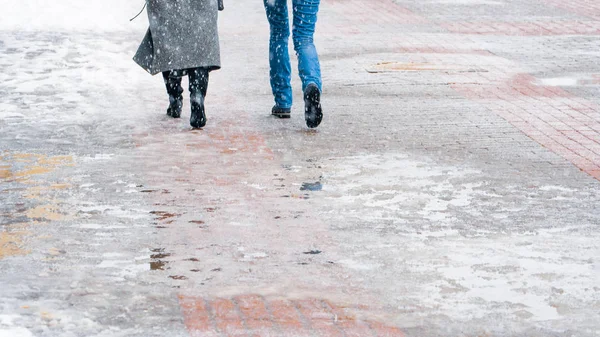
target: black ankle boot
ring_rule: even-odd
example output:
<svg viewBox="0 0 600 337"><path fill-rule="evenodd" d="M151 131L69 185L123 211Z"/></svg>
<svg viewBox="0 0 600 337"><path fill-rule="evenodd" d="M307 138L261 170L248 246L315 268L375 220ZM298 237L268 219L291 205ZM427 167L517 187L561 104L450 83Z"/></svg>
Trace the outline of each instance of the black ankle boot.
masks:
<svg viewBox="0 0 600 337"><path fill-rule="evenodd" d="M190 125L194 128L200 128L206 126L206 119L204 102L207 92L209 73L208 69L204 68L189 69L189 85L191 109Z"/></svg>
<svg viewBox="0 0 600 337"><path fill-rule="evenodd" d="M322 109L320 101L320 97L321 93L319 89L316 84L310 83L306 88L304 92L305 112L305 119L306 123L309 128L316 128L321 123L323 116Z"/></svg>
<svg viewBox="0 0 600 337"><path fill-rule="evenodd" d="M167 115L174 118L180 118L183 104L183 95L182 97L183 89L181 86L182 77L175 77L171 76L171 72L163 72L163 76L169 97L169 106L167 110Z"/></svg>
<svg viewBox="0 0 600 337"><path fill-rule="evenodd" d="M279 118L284 119L291 118L291 108L282 108L275 105L272 109L272 115Z"/></svg>

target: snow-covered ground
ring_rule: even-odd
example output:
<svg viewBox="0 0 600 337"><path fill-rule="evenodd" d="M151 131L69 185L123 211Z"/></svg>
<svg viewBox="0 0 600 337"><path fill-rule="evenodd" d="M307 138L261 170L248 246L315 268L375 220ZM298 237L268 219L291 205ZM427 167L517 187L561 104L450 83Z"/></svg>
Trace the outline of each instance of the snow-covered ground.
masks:
<svg viewBox="0 0 600 337"><path fill-rule="evenodd" d="M144 5L144 1L130 1L108 0L89 2L73 0L58 0L54 1L34 0L24 0L20 1L0 0L0 6L1 10L0 17L0 30L39 31L61 31L70 32L74 31L121 32L125 31L130 32L135 29L144 27L147 22L147 17L144 13L133 22L128 21L139 12Z"/></svg>

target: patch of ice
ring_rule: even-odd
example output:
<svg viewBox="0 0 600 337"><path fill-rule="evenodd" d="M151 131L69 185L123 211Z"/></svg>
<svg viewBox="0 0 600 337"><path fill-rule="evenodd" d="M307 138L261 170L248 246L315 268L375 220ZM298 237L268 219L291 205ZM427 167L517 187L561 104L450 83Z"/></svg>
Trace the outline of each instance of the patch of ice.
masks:
<svg viewBox="0 0 600 337"><path fill-rule="evenodd" d="M365 207L372 208L368 214L375 217L392 212L399 214L410 212L418 212L424 218L434 221L446 220L448 207L470 208L474 198L483 195L487 197L493 197L478 189L482 184L468 182L471 176L478 175L480 171L459 167L440 166L432 162L413 160L402 154L390 154L357 156L335 159L327 177L326 189L329 193L328 197L336 199L339 203L359 203Z"/></svg>
<svg viewBox="0 0 600 337"><path fill-rule="evenodd" d="M573 189L568 188L560 186L551 185L547 185L545 186L539 187L539 190L544 191L557 191L568 192L572 193L576 191Z"/></svg>
<svg viewBox="0 0 600 337"><path fill-rule="evenodd" d="M569 78L564 77L560 78L549 78L541 79L539 80L542 85L547 86L551 86L555 87L562 86L577 86L578 84L578 79L574 78Z"/></svg>

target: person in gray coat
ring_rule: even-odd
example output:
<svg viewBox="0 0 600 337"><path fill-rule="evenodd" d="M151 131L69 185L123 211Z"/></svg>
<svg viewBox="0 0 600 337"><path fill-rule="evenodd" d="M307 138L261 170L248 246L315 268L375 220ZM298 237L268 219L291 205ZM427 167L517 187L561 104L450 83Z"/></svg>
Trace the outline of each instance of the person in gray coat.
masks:
<svg viewBox="0 0 600 337"><path fill-rule="evenodd" d="M133 60L152 75L162 73L169 99L169 106L167 110L167 115L174 118L180 118L183 104L182 76L188 75L191 108L190 125L194 128L200 128L206 125L204 102L207 92L210 71L221 69L220 52L217 22L219 10L223 10L222 0L146 0L150 26Z"/></svg>

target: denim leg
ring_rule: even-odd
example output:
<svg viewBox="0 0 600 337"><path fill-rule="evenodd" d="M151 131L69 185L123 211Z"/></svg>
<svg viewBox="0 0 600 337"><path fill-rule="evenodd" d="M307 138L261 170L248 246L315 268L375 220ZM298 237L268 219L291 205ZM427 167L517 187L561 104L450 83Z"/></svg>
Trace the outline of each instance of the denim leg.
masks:
<svg viewBox="0 0 600 337"><path fill-rule="evenodd" d="M287 0L264 0L264 4L267 16L270 26L270 54L269 58L270 64L270 81L276 105L283 108L290 108L292 104L291 71L291 67L288 48L290 31L289 26Z"/></svg>
<svg viewBox="0 0 600 337"><path fill-rule="evenodd" d="M321 0L293 0L293 38L294 46L298 59L299 74L302 82L303 90L311 83L316 84L320 91L322 89L321 70L317 51L313 39L319 6Z"/></svg>

